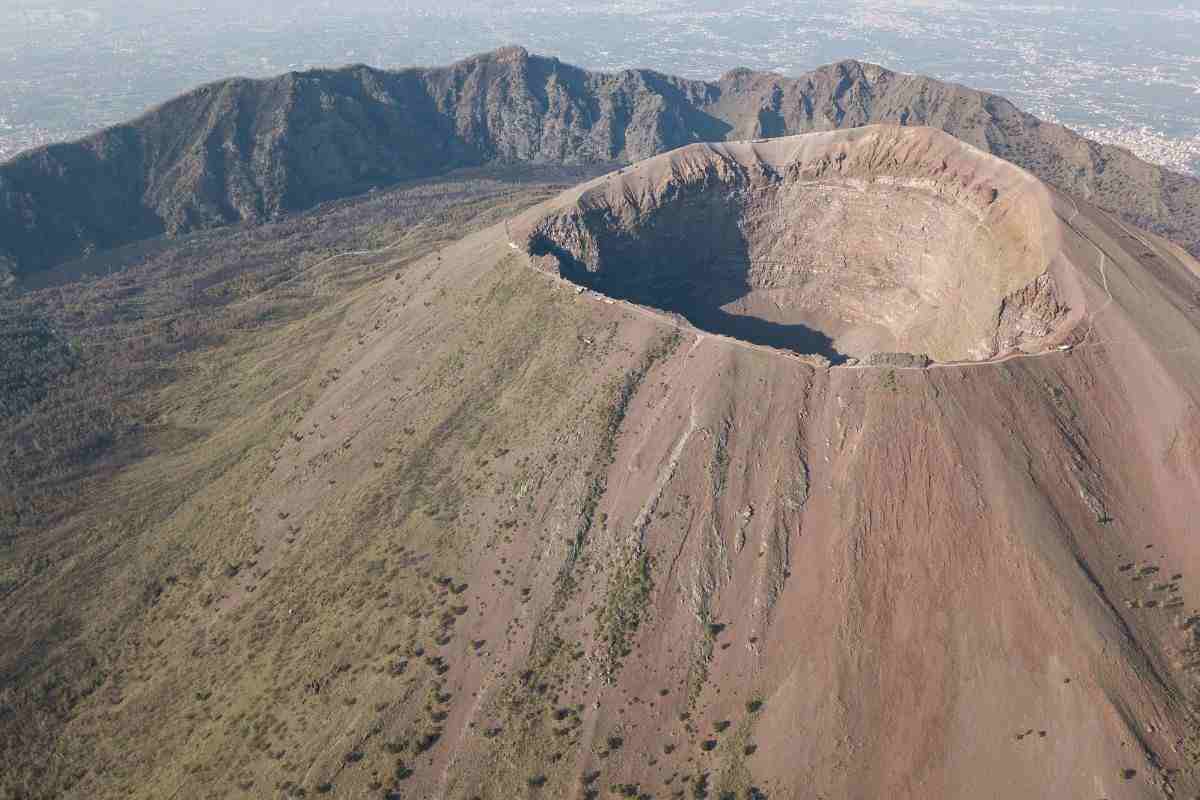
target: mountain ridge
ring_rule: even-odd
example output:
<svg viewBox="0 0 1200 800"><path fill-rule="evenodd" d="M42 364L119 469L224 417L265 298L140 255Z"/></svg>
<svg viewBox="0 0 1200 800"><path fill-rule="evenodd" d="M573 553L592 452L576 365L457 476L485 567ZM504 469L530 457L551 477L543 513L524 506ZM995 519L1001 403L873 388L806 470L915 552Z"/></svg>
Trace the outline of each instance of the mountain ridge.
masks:
<svg viewBox="0 0 1200 800"><path fill-rule="evenodd" d="M1200 253L1200 181L1142 161L1123 149L1091 142L1061 126L1042 122L998 96L849 59L794 77L735 68L712 82L684 79L645 69L595 73L515 47L506 47L440 67L380 70L362 65L288 73L269 79L232 78L201 86L124 123L81 140L31 150L0 165L0 272L18 276L134 241L245 222L258 223L385 184L493 162L584 163L637 160L693 142L761 138L886 122L936 127L1027 169L1051 184Z"/></svg>

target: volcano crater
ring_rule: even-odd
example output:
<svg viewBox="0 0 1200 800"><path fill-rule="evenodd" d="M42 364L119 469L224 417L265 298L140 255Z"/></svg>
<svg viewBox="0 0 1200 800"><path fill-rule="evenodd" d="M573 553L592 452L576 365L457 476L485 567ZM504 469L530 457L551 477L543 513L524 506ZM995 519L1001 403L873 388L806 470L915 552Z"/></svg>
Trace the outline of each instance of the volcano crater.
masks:
<svg viewBox="0 0 1200 800"><path fill-rule="evenodd" d="M683 317L696 328L772 348L822 356L834 363L886 353L920 353L937 362L982 361L1015 351L1032 352L1062 337L1068 315L1049 267L1056 249L1056 224L1045 187L1022 171L932 129L871 128L745 143L692 145L587 184L525 230L525 250L544 259L566 279L603 294Z"/></svg>

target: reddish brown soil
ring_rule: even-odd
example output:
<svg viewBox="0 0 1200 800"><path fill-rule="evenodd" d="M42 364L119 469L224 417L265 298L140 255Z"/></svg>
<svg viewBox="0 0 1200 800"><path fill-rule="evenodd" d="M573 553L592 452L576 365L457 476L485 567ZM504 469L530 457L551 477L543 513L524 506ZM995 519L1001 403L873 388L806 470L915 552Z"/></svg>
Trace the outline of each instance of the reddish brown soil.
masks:
<svg viewBox="0 0 1200 800"><path fill-rule="evenodd" d="M420 367L456 336L452 320L420 302L445 290L468 293L493 269L526 271L564 315L555 336L589 366L553 401L490 458L511 479L465 480L448 575L470 586L460 597L469 608L440 652L450 667L438 683L453 697L437 727L441 736L397 789L402 797L585 797L633 786L656 797L760 793L776 798L1190 797L1199 792L1196 712L1200 683L1200 541L1195 534L1200 512L1200 267L1178 248L1035 185L1042 260L1002 286L996 301L1049 274L1064 308L1050 336L977 362L916 367L836 367L697 330L678 318L573 290L536 270L549 264L512 251L504 225L469 238L430 261L427 282L379 335L347 357L341 379L325 391L295 430L323 432L285 445L258 508L261 566L287 558L288 527L349 492L435 398ZM577 409L603 405L616 376L636 373L607 454ZM954 143L953 179L974 189L1028 178ZM488 399L496 419L513 417L524 395L510 387ZM577 201L576 192L513 223L518 228ZM478 370L466 371L453 391L486 391ZM650 580L647 593L630 590L643 556ZM921 160L950 145L926 131ZM317 464L332 442L346 442L348 453ZM366 785L349 767L338 773L343 786ZM230 611L250 596L234 593L225 601ZM1009 219L1031 207L1009 205Z"/></svg>

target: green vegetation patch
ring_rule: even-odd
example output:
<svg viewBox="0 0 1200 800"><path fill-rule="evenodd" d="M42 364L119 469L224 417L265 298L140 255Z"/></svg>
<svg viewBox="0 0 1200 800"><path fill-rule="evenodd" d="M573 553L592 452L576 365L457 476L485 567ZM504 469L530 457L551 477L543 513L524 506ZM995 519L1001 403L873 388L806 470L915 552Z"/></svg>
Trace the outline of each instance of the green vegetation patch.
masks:
<svg viewBox="0 0 1200 800"><path fill-rule="evenodd" d="M45 397L48 387L78 364L78 353L64 334L54 328L49 321L31 311L23 309L9 317L0 318L0 419L14 417L23 413Z"/></svg>
<svg viewBox="0 0 1200 800"><path fill-rule="evenodd" d="M647 611L653 586L651 556L639 547L631 547L611 576L603 608L600 613L600 634L604 647L604 670L610 681L619 670L623 658L631 652L632 639Z"/></svg>

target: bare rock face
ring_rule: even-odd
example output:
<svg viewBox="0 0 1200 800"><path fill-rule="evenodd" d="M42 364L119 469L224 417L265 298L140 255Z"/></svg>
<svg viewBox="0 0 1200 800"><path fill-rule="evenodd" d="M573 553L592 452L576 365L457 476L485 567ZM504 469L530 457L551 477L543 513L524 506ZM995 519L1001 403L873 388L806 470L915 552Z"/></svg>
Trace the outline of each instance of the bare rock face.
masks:
<svg viewBox="0 0 1200 800"><path fill-rule="evenodd" d="M648 161L574 191L559 208L519 230L525 248L536 256L552 255L562 276L603 293L683 316L699 328L764 345L824 356L834 362L881 353L923 353L938 361L979 361L1010 352L1038 350L1054 342L1070 315L1051 270L1059 252L1059 231L1048 188L1020 169L931 129L876 126L760 142L694 145Z"/></svg>
<svg viewBox="0 0 1200 800"><path fill-rule="evenodd" d="M1043 275L1002 300L996 334L996 351L1001 352L1016 348L1023 341L1034 339L1043 339L1053 333L1055 322L1061 319L1067 310L1060 302L1055 290L1053 280L1047 275Z"/></svg>

